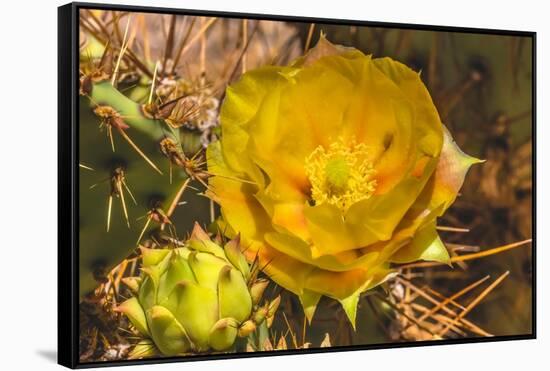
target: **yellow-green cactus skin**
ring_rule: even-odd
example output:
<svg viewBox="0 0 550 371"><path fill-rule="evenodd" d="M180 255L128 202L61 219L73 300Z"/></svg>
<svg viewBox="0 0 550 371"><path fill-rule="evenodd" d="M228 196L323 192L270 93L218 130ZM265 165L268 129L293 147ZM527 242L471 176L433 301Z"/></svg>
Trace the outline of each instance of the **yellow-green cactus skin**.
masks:
<svg viewBox="0 0 550 371"><path fill-rule="evenodd" d="M247 263L240 250L238 238L229 241L223 247L212 241L204 230L197 223L191 236L184 247L155 249L142 248L142 275L125 280L126 284L135 292L135 296L122 303L116 310L125 314L138 332L146 339L157 354L171 356L201 352L230 350L238 337L246 337L265 321L270 321L274 315L279 298L259 306L267 281L256 278L257 271ZM131 356L138 359L145 345L142 341Z"/></svg>

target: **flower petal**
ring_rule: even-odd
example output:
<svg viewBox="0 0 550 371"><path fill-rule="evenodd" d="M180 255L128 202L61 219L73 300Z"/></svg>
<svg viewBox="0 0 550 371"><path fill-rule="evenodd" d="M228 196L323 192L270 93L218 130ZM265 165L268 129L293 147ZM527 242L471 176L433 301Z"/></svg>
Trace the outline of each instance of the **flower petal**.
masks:
<svg viewBox="0 0 550 371"><path fill-rule="evenodd" d="M374 196L367 200L359 202L352 206L348 211L346 215L346 221L355 235L359 236L364 235L366 240L358 240L360 246L366 246L373 242L370 233L376 233L376 241L386 241L391 239L396 228L418 196L422 192L430 177L437 163L437 158L429 159L423 174L420 178L412 176L400 183L386 195Z"/></svg>
<svg viewBox="0 0 550 371"><path fill-rule="evenodd" d="M284 288L298 295L302 294L304 287L304 282L309 272L316 268L309 264L304 263L285 254L277 250L265 243L257 241L251 241L243 240L243 245L248 247L244 252L249 261L253 261L258 260L259 266L268 277Z"/></svg>
<svg viewBox="0 0 550 371"><path fill-rule="evenodd" d="M213 173L208 193L221 207L225 233L230 236L240 232L248 261L259 260L260 268L276 282L299 296L307 316L310 321L320 298L323 294L339 301L354 326L359 295L391 277L389 262L402 262L420 259L448 261L448 255L435 230L436 218L454 201L468 167L477 160L461 153L443 127L429 93L416 72L388 58L374 59L356 50L335 46L322 38L318 45L288 67L268 67L249 72L228 90L221 115L222 135L221 145L213 142L208 149L209 171ZM367 161L372 164L376 185L372 195L343 210L321 201L312 200L310 180L305 170L306 159L321 146L326 149L336 141L362 143L367 149Z"/></svg>
<svg viewBox="0 0 550 371"><path fill-rule="evenodd" d="M352 269L367 267L377 260L379 253L376 251L366 251L352 250L331 255L313 256L311 246L298 238L287 234L274 232L265 234L265 241L275 249L303 263L311 265L318 268L337 272L345 271Z"/></svg>
<svg viewBox="0 0 550 371"><path fill-rule="evenodd" d="M247 148L249 139L249 130L248 126L249 122L257 113L261 103L265 96L278 81L282 79L280 72L285 68L269 66L257 69L244 75L235 83L230 86L226 89L224 101L220 113L220 119L223 123L222 128L224 158L228 165L238 173L246 173L250 175L256 173L254 166L245 152Z"/></svg>
<svg viewBox="0 0 550 371"><path fill-rule="evenodd" d="M299 238L304 241L308 241L311 239L309 230L307 226L307 222L304 213L305 204L293 203L278 203L274 205L272 220L273 225L280 227L285 231Z"/></svg>
<svg viewBox="0 0 550 371"><path fill-rule="evenodd" d="M253 196L257 189L255 185L244 182L234 179L237 175L229 171L224 161L219 141L208 146L207 155L210 170L213 163L220 176L214 176L209 179L209 189L206 193L221 206L221 212L225 220L233 229L250 238L261 240L263 235L266 231L271 230L270 221L268 216L263 208Z"/></svg>
<svg viewBox="0 0 550 371"><path fill-rule="evenodd" d="M356 54L363 55L359 51L353 48L333 44L328 41L323 33L321 33L319 40L316 45L312 48L302 57L297 59L292 65L296 67L303 67L311 65L321 58L329 56L341 55L346 54Z"/></svg>
<svg viewBox="0 0 550 371"><path fill-rule="evenodd" d="M442 142L441 137L442 133L441 124L438 113L429 93L424 84L420 79L420 75L405 65L401 63L386 57L387 58L378 58L373 60L374 64L389 78L397 85L409 100L415 103L416 120L415 131L418 131L421 138L433 132L439 135L429 137L433 142L424 143L424 147L428 146L433 150L432 155L437 155L441 148Z"/></svg>
<svg viewBox="0 0 550 371"><path fill-rule="evenodd" d="M419 260L434 261L445 263L449 263L450 259L447 249L441 240L436 230L436 223L434 221L417 231L410 243L393 254L389 260L394 263L407 263Z"/></svg>
<svg viewBox="0 0 550 371"><path fill-rule="evenodd" d="M444 134L444 142L442 152L434 174L434 183L431 198L431 204L444 204L444 211L454 202L463 183L466 175L470 167L474 164L481 163L485 161L470 156L461 151L452 138L448 130L445 127Z"/></svg>
<svg viewBox="0 0 550 371"><path fill-rule="evenodd" d="M391 256L401 249L407 246L412 240L416 232L428 224L434 221L437 216L442 209L442 205L439 207L432 210L424 210L420 213L417 213L416 210L410 210L402 220L398 226L391 240L385 242L381 242L365 248L370 251L378 251L379 253L375 264L382 264L388 262Z"/></svg>
<svg viewBox="0 0 550 371"><path fill-rule="evenodd" d="M305 287L310 290L320 293L338 300L343 300L355 293L369 281L370 277L368 270L362 269L357 269L340 272L335 272L318 269L313 269L308 275L305 283Z"/></svg>
<svg viewBox="0 0 550 371"><path fill-rule="evenodd" d="M332 254L353 249L357 247L352 235L347 230L347 226L340 210L335 206L328 204L323 204L311 207L309 206L305 207L304 212L309 232L313 240L312 253L313 257Z"/></svg>

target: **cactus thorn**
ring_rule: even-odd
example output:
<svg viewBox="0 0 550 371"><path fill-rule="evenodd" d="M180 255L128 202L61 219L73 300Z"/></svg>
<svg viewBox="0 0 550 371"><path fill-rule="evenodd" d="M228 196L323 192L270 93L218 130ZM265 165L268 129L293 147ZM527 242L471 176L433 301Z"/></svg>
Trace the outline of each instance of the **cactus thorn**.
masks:
<svg viewBox="0 0 550 371"><path fill-rule="evenodd" d="M119 69L121 60L122 60L123 56L128 48L128 44L129 44L127 39L129 26L130 25L131 15L129 15L128 18L120 51L117 60L114 71L113 72L111 80L111 84L115 87L117 74Z"/></svg>
<svg viewBox="0 0 550 371"><path fill-rule="evenodd" d="M124 178L123 178L121 182L122 184L125 188L126 189L135 205L137 205L137 202L127 183Z"/></svg>
<svg viewBox="0 0 550 371"><path fill-rule="evenodd" d="M152 80L151 82L151 86L149 96L147 105L151 105L156 81L159 63L158 60L155 64L155 67Z"/></svg>
<svg viewBox="0 0 550 371"><path fill-rule="evenodd" d="M79 167L90 171L96 171L91 167L87 166L81 163L79 163Z"/></svg>
<svg viewBox="0 0 550 371"><path fill-rule="evenodd" d="M118 181L116 184L117 188L117 192L120 196L122 206L124 214L127 224L128 228L130 228L130 224L129 220L128 213L124 196L124 193L122 189L122 185L121 181Z"/></svg>
<svg viewBox="0 0 550 371"><path fill-rule="evenodd" d="M173 213L174 212L176 207L180 204L180 200L184 192L188 186L191 179L187 178L183 183L173 200L169 207L167 212L167 216L170 217Z"/></svg>
<svg viewBox="0 0 550 371"><path fill-rule="evenodd" d="M124 131L121 127L117 127L117 131L118 130L120 134L138 153L147 163L161 175L163 175L162 171L148 158L145 154L130 138Z"/></svg>
<svg viewBox="0 0 550 371"><path fill-rule="evenodd" d="M107 220L107 232L109 232L110 228L111 213L112 209L112 195L109 195L108 202Z"/></svg>
<svg viewBox="0 0 550 371"><path fill-rule="evenodd" d="M139 246L141 240L151 221L151 218L147 215L146 214L147 219L145 224L142 230L141 231L139 236L136 242L136 246Z"/></svg>

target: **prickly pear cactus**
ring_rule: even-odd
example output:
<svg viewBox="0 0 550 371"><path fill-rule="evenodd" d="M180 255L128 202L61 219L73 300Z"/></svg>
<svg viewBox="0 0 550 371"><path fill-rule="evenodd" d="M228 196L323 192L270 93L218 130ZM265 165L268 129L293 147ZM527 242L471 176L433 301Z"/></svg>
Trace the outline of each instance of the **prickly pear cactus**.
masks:
<svg viewBox="0 0 550 371"><path fill-rule="evenodd" d="M79 130L80 142L80 189L79 193L80 221L80 290L81 296L93 289L113 267L130 254L137 247L138 242L151 236L161 239L163 234L171 238L177 238L176 225L183 230L191 229L194 221L206 222L209 217L209 202L203 197L197 196L196 192L185 192L185 208L196 210L192 214L176 208L179 204L182 191L188 184L187 180L200 178L196 165L201 159L193 156L202 148L201 137L205 131L194 131L181 126L194 124L212 125L212 112L203 108L191 88L171 90L168 94L164 85L160 84L155 88L151 79L149 89L139 86L130 89L112 79L115 69L109 64L109 48L102 55L82 63ZM149 98L132 100L130 96L148 90ZM216 108L215 103L209 102L210 106ZM179 79L179 85L183 84L184 79Z"/></svg>
<svg viewBox="0 0 550 371"><path fill-rule="evenodd" d="M145 339L136 346L130 357L138 358L155 353L168 356L209 351L223 351L232 348L239 337L246 337L253 333L260 326L270 326L280 300L279 296L270 302L260 303L268 281L257 278L258 268L248 264L241 252L238 238L227 242L223 247L212 241L204 230L197 223L191 236L183 247L156 249L141 248L142 254L142 276L125 278L126 283L136 294L123 303L116 309L126 315L139 333Z"/></svg>

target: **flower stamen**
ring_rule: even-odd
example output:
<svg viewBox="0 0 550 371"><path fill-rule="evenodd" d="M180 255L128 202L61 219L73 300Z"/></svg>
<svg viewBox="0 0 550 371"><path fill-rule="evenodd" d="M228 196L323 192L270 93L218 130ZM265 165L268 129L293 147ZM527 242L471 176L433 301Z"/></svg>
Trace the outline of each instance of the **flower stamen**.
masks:
<svg viewBox="0 0 550 371"><path fill-rule="evenodd" d="M305 159L305 171L311 185L311 197L316 205L327 203L336 206L344 212L352 205L359 201L370 198L376 189L377 181L373 177L376 171L371 160L367 146L363 143L357 144L352 140L346 145L341 137L338 141L331 143L327 149L320 145Z"/></svg>

